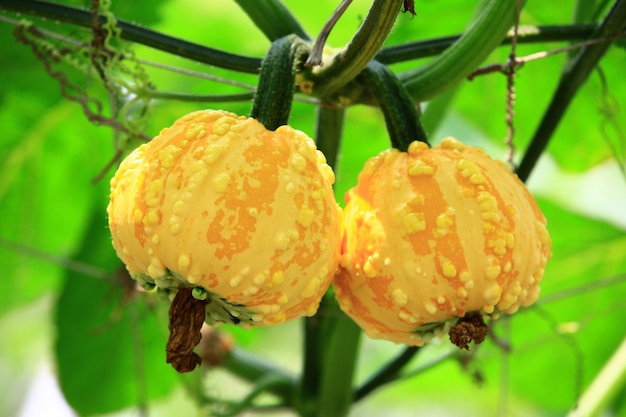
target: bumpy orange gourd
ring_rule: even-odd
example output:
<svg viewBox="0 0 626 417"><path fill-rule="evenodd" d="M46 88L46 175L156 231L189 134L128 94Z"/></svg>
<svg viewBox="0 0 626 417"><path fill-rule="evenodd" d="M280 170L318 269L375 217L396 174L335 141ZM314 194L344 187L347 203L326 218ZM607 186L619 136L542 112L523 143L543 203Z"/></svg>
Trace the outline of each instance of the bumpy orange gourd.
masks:
<svg viewBox="0 0 626 417"><path fill-rule="evenodd" d="M341 308L359 324L369 336L411 345L420 345L434 337L446 334L456 319L476 310L482 314L513 313L521 306L528 306L538 298L540 281L551 250L551 243L546 227L546 220L525 186L504 163L492 159L478 148L467 146L452 138L445 138L439 146L431 148L420 142L413 142L407 152L388 150L369 160L359 176L358 185L347 193L345 210L345 232L339 271L334 286Z"/></svg>
<svg viewBox="0 0 626 417"><path fill-rule="evenodd" d="M189 286L197 298L208 298L206 322L223 322L251 326L273 325L305 315L313 315L336 270L339 256L340 236L339 210L332 189L334 174L311 139L301 132L285 126L269 132L259 121L223 111L206 110L188 114L160 132L152 141L139 147L123 161L111 182L109 221L114 247L133 278L145 287L155 287L161 292L173 294L179 286Z"/></svg>

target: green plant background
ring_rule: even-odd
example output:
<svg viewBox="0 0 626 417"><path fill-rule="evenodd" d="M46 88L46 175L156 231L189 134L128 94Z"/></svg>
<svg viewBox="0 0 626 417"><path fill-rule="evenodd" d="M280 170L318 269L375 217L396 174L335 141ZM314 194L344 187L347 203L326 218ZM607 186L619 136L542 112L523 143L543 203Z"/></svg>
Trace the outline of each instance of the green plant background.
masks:
<svg viewBox="0 0 626 417"><path fill-rule="evenodd" d="M186 410L192 415L197 411L191 393L202 387L219 398L239 398L248 388L219 370L209 372L205 381L176 375L163 360L168 321L165 309L142 297L129 297L120 285L97 277L121 266L110 246L105 214L110 171L97 184L91 182L114 155L112 130L86 121L79 106L62 98L58 87L27 47L14 41L12 25L0 21L0 130L0 264L4 273L0 285L0 416L16 416L35 375L44 362L51 364L69 403L82 415L100 415L147 403L151 416ZM567 412L626 335L626 186L620 168L625 162L626 83L622 80L626 61L625 50L613 46L601 62L609 93L605 93L599 74L594 72L571 105L529 183L547 217L554 246L539 304L495 325L494 332L513 347L507 353L490 338L465 366L450 359L420 374L380 390L354 407L353 416L465 415L558 416ZM120 18L222 50L262 57L271 44L233 1L158 0L147 6L138 2L114 2L112 11ZM463 84L434 101L446 110L440 117L426 110L425 123L434 143L449 135L486 148L495 158L504 156L506 79L493 73ZM337 173L336 193L340 202L344 192L353 185L365 160L389 146L382 116L376 108L357 106L348 109ZM535 129L557 83L566 53L526 64L516 77L516 145L521 153ZM477 1L441 0L416 3L417 17L401 14L386 44L391 45L461 32L474 14ZM300 364L300 325L292 323L278 327L248 331L226 328L238 344L297 372ZM202 108L221 108L247 115L251 103L194 103L159 101L145 133L152 136L184 113ZM167 71L149 69L151 82L163 90L202 94L237 91L233 87ZM572 22L574 2L556 8L552 2L529 2L521 15L522 24L555 24ZM310 2L284 0L311 36L315 36L337 3L329 0ZM256 84L256 76L238 74L192 62L134 44L137 57ZM360 381L401 348L385 341L364 340L356 378ZM350 40L366 13L370 2L356 0L332 33L328 44L340 47ZM313 137L315 126L314 105L295 101L290 123ZM450 351L446 340L428 346L410 367L414 369ZM625 386L608 407L616 415L626 416ZM518 55L556 48L563 43L519 45ZM86 40L88 35L80 29L36 22ZM504 62L509 50L503 46L488 61ZM425 60L393 65L394 71L414 68ZM85 1L66 2L83 7Z"/></svg>

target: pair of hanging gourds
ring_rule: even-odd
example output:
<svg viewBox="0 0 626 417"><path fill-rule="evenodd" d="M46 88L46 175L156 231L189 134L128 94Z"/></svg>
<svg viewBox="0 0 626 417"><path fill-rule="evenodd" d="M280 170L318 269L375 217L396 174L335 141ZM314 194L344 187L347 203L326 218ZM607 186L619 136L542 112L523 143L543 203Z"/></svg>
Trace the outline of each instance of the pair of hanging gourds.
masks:
<svg viewBox="0 0 626 417"><path fill-rule="evenodd" d="M432 148L420 141L412 141L405 152L390 148L366 162L355 187L346 194L344 210L337 205L333 191L334 173L310 137L285 125L269 131L268 124L221 110L206 110L189 113L125 158L112 180L108 214L114 248L132 276L141 286L172 297L181 286L191 288L195 297L206 301L206 322L256 326L272 325L314 314L331 283L340 306L369 336L417 346L446 333L456 320L474 312L486 315L512 312L535 301L551 247L545 219L526 187L504 163L494 160L480 150L448 137ZM270 55L288 73L286 87L269 58L263 64L257 99L267 116L267 105L291 103L294 65L270 50ZM411 119L393 105L412 107L411 99L395 100L403 92L384 67L373 65L367 83L387 88L389 103L381 103L390 132L403 132L390 126L396 114L399 125ZM293 59L289 38L280 47ZM286 99L267 99L279 89Z"/></svg>

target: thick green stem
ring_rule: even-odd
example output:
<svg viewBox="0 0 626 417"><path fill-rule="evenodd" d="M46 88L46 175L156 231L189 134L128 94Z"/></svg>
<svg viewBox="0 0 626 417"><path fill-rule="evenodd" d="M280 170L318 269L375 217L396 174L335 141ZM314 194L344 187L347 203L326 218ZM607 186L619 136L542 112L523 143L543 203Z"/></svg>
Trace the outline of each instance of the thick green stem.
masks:
<svg viewBox="0 0 626 417"><path fill-rule="evenodd" d="M405 152L412 141L428 142L427 136L420 123L420 117L415 104L394 73L385 66L373 60L360 75L359 80L368 87L371 93L378 101L385 118L387 129L393 147Z"/></svg>
<svg viewBox="0 0 626 417"><path fill-rule="evenodd" d="M338 154L341 142L345 112L345 108L333 108L320 106L317 112L316 135L316 143L318 148L325 155L328 165L334 168L336 164Z"/></svg>
<svg viewBox="0 0 626 417"><path fill-rule="evenodd" d="M400 74L400 78L412 97L419 101L425 101L450 88L463 79L480 65L487 57L502 41L514 22L516 6L516 2L511 0L487 0L478 16L459 40L430 62L416 69Z"/></svg>
<svg viewBox="0 0 626 417"><path fill-rule="evenodd" d="M326 317L328 324L328 331L323 350L323 361L322 376L316 413L310 416L321 417L347 417L353 402L353 382L361 333L361 329L335 305L336 315Z"/></svg>
<svg viewBox="0 0 626 417"><path fill-rule="evenodd" d="M296 402L296 407L299 417L343 417L347 416L353 402L353 378L356 365L361 329L340 310L336 300L330 293L325 296L317 313L314 317L306 319L305 328L305 350L304 367L298 396Z"/></svg>
<svg viewBox="0 0 626 417"><path fill-rule="evenodd" d="M300 416L315 416L319 401L318 401L323 369L324 347L324 338L328 320L323 318L327 316L329 305L329 295L326 295L322 300L317 313L312 317L303 319L304 335L303 364L297 402L296 406Z"/></svg>
<svg viewBox="0 0 626 417"><path fill-rule="evenodd" d="M593 19L594 11L596 4L596 0L577 0L575 3L573 19L572 20L574 24L590 23L594 21ZM570 59L575 56L577 50L573 50L568 53ZM585 39L588 39L593 33L592 31Z"/></svg>
<svg viewBox="0 0 626 417"><path fill-rule="evenodd" d="M310 76L310 81L314 82L313 91L314 96L323 97L329 95L350 82L361 72L381 49L391 30L403 3L403 0L374 0L372 5L362 25L346 47L322 67L316 67Z"/></svg>
<svg viewBox="0 0 626 417"><path fill-rule="evenodd" d="M337 314L341 314L332 294L326 294L323 299L316 315L304 320L304 339L303 368L297 404L298 413L302 416L321 416L318 411L325 369L324 363L328 360L329 353L326 343L334 328L334 322ZM319 150L324 153L330 166L334 168L341 139L345 109L321 107L318 110L316 128L316 144Z"/></svg>
<svg viewBox="0 0 626 417"><path fill-rule="evenodd" d="M266 36L269 40L273 41L290 34L294 34L305 40L311 40L308 35L286 6L279 0L235 0L238 5L244 10L254 23Z"/></svg>
<svg viewBox="0 0 626 417"><path fill-rule="evenodd" d="M250 117L257 119L269 130L275 130L279 127L287 124L295 90L295 74L302 57L307 49L303 42L296 35L289 35L274 41L262 63L260 77Z"/></svg>
<svg viewBox="0 0 626 417"><path fill-rule="evenodd" d="M121 32L120 36L124 39L141 44L182 57L223 68L246 73L257 73L261 63L260 59L233 54L210 48L162 34L118 19L116 23ZM9 10L26 15L42 17L55 21L73 24L84 27L90 27L94 24L91 12L65 5L32 0L3 0L0 5L0 9ZM104 24L106 17L101 15L100 19Z"/></svg>
<svg viewBox="0 0 626 417"><path fill-rule="evenodd" d="M531 141L517 170L517 174L522 181L527 180L539 157L543 152L573 98L612 43L608 41L595 44L582 48L574 58L570 60L564 70L559 83L551 101ZM596 39L610 37L622 31L626 26L626 0L618 0L603 21L593 37Z"/></svg>
<svg viewBox="0 0 626 417"><path fill-rule="evenodd" d="M601 15L606 11L608 7L611 7L612 0L598 0L597 4L595 5L595 9L593 15L591 16L591 20L594 21L598 20Z"/></svg>

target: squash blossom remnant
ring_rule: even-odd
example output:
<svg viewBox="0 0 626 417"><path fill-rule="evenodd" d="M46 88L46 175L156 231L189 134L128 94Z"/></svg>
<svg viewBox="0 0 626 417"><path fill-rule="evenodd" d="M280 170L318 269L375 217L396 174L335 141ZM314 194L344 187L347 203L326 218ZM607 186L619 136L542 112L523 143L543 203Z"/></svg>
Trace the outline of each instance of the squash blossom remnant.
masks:
<svg viewBox="0 0 626 417"><path fill-rule="evenodd" d="M172 300L179 287L189 288L193 297L206 302L205 321L210 324L227 323L248 327L272 325L314 314L336 271L340 249L340 214L332 189L334 174L312 140L303 133L285 125L271 132L256 120L224 111L202 110L182 117L152 140L133 151L121 164L111 183L110 203L107 210L114 248L133 278L144 288L154 288L163 298Z"/></svg>
<svg viewBox="0 0 626 417"><path fill-rule="evenodd" d="M432 148L421 142L413 142L406 153L391 148L366 162L356 187L348 191L344 210L345 228L340 266L334 287L341 308L359 324L369 336L419 346L435 337L447 334L454 323L459 320L461 326L454 331L453 342L465 348L473 333L475 343L485 338L480 317L467 321L463 317L495 316L499 313L513 314L522 306L529 306L537 300L545 266L551 254L551 241L546 228L546 220L528 190L504 163L492 159L480 149L464 145L454 138L445 138L440 145Z"/></svg>

